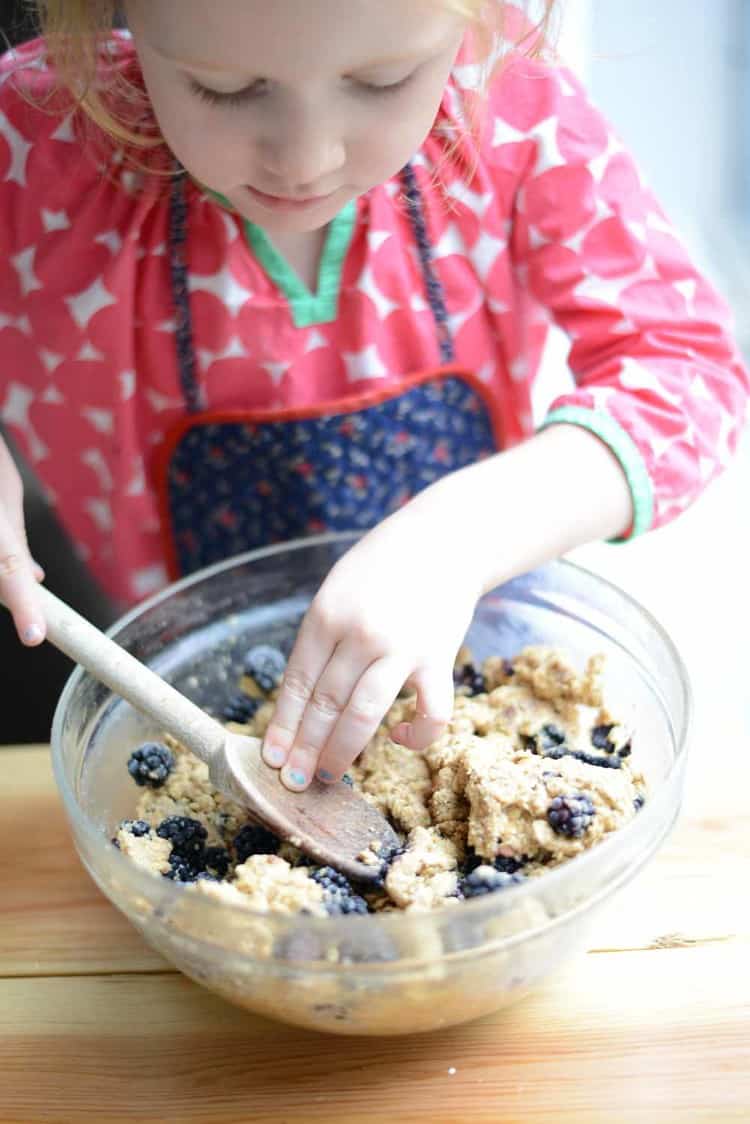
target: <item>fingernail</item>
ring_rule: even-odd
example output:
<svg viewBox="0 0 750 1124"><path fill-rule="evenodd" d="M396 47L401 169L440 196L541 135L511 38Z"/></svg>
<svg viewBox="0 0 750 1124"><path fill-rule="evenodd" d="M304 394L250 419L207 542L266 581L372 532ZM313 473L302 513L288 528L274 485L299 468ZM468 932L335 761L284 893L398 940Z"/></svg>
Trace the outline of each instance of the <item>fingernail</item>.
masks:
<svg viewBox="0 0 750 1124"><path fill-rule="evenodd" d="M403 728L397 728L391 732L391 740L402 748L415 753L422 751L409 742L415 733L411 724L404 724Z"/></svg>
<svg viewBox="0 0 750 1124"><path fill-rule="evenodd" d="M285 763L285 754L283 750L276 746L271 745L263 747L263 758L270 767L279 768Z"/></svg>
<svg viewBox="0 0 750 1124"><path fill-rule="evenodd" d="M291 784L296 786L303 787L307 784L307 778L305 773L298 769L292 769L287 772L287 777Z"/></svg>
<svg viewBox="0 0 750 1124"><path fill-rule="evenodd" d="M39 625L33 624L23 630L22 637L25 644L36 644L42 641L44 635L43 631Z"/></svg>
<svg viewBox="0 0 750 1124"><path fill-rule="evenodd" d="M319 779L325 782L330 782L334 780L334 775L325 769L318 769L317 775Z"/></svg>

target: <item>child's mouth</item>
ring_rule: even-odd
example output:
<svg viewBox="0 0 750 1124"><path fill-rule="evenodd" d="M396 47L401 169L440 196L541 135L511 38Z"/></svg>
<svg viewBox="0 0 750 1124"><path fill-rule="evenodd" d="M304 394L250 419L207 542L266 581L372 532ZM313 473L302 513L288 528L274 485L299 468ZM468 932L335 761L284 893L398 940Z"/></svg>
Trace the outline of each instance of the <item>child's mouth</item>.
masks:
<svg viewBox="0 0 750 1124"><path fill-rule="evenodd" d="M247 184L246 189L252 197L264 207L270 210L279 211L296 211L310 208L331 198L333 192L323 195L304 197L294 197L270 195L259 190Z"/></svg>

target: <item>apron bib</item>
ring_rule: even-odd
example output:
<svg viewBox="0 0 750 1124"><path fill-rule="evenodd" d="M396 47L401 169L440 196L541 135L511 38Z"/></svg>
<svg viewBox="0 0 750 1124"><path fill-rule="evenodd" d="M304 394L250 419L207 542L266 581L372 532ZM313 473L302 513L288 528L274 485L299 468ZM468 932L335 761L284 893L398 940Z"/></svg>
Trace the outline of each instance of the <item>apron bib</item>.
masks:
<svg viewBox="0 0 750 1124"><path fill-rule="evenodd" d="M165 552L172 579L252 549L326 531L367 531L443 475L497 452L502 440L488 388L475 375L456 366L442 286L433 268L422 200L413 170L408 164L402 173L404 192L440 349L441 366L405 376L395 385L299 409L214 411L206 408L196 370L185 256L188 223L183 176L175 176L172 187L169 248L176 326L177 359L187 414L168 431L156 465Z"/></svg>

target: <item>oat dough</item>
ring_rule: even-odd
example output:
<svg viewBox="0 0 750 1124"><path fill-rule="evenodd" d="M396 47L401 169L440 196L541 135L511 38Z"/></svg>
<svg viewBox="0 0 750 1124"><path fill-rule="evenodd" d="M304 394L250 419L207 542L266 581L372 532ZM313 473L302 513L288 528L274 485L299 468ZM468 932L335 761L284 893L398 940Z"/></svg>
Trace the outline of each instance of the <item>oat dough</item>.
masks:
<svg viewBox="0 0 750 1124"><path fill-rule="evenodd" d="M124 854L152 873L184 884L187 892L205 894L258 911L320 916L399 909L412 912L459 906L464 898L498 892L570 859L627 823L644 803L646 783L632 761L632 736L609 712L601 695L602 658L593 656L581 676L561 651L529 646L512 661L491 657L479 669L463 649L455 670L456 695L453 716L445 733L420 756L391 742L387 731L413 713L413 697L399 698L346 779L387 816L403 841L396 855L372 857L382 868L377 886L356 887L332 868L320 868L263 828L247 821L246 812L210 786L207 767L170 739L142 746L132 752L127 769L141 792L133 818L119 825L114 841ZM248 653L239 691L224 710L225 721L242 732L263 736L283 670L283 656L263 646Z"/></svg>

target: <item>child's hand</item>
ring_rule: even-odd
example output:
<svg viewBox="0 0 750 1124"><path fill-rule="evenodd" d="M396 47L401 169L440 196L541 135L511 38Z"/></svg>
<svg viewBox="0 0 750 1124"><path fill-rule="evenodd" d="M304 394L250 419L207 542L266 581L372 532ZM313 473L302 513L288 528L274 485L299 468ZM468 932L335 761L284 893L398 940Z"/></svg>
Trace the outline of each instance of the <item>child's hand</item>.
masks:
<svg viewBox="0 0 750 1124"><path fill-rule="evenodd" d="M417 689L416 719L391 731L392 738L413 749L423 749L439 736L453 709L452 666L482 592L594 538L619 536L632 524L633 510L628 481L616 458L599 438L576 425L557 424L512 449L451 474L430 487L364 537L335 565L307 612L291 655L262 752L269 766L282 767L282 779L290 789L305 789L315 774L324 781L338 780L367 744L405 681Z"/></svg>
<svg viewBox="0 0 750 1124"><path fill-rule="evenodd" d="M37 603L36 584L44 577L43 572L31 557L26 539L23 510L23 489L21 479L5 443L0 438L0 599L12 613L18 635L24 644L31 646L41 643L45 635L45 622Z"/></svg>
<svg viewBox="0 0 750 1124"><path fill-rule="evenodd" d="M394 729L392 737L412 749L423 749L438 737L453 712L453 664L482 590L482 580L462 528L456 526L444 493L437 484L367 534L336 564L317 594L303 622L287 666L272 721L264 739L264 758L269 765L283 768L282 779L290 789L303 790L315 776L326 782L338 781L372 736L406 681L417 691L416 717Z"/></svg>

